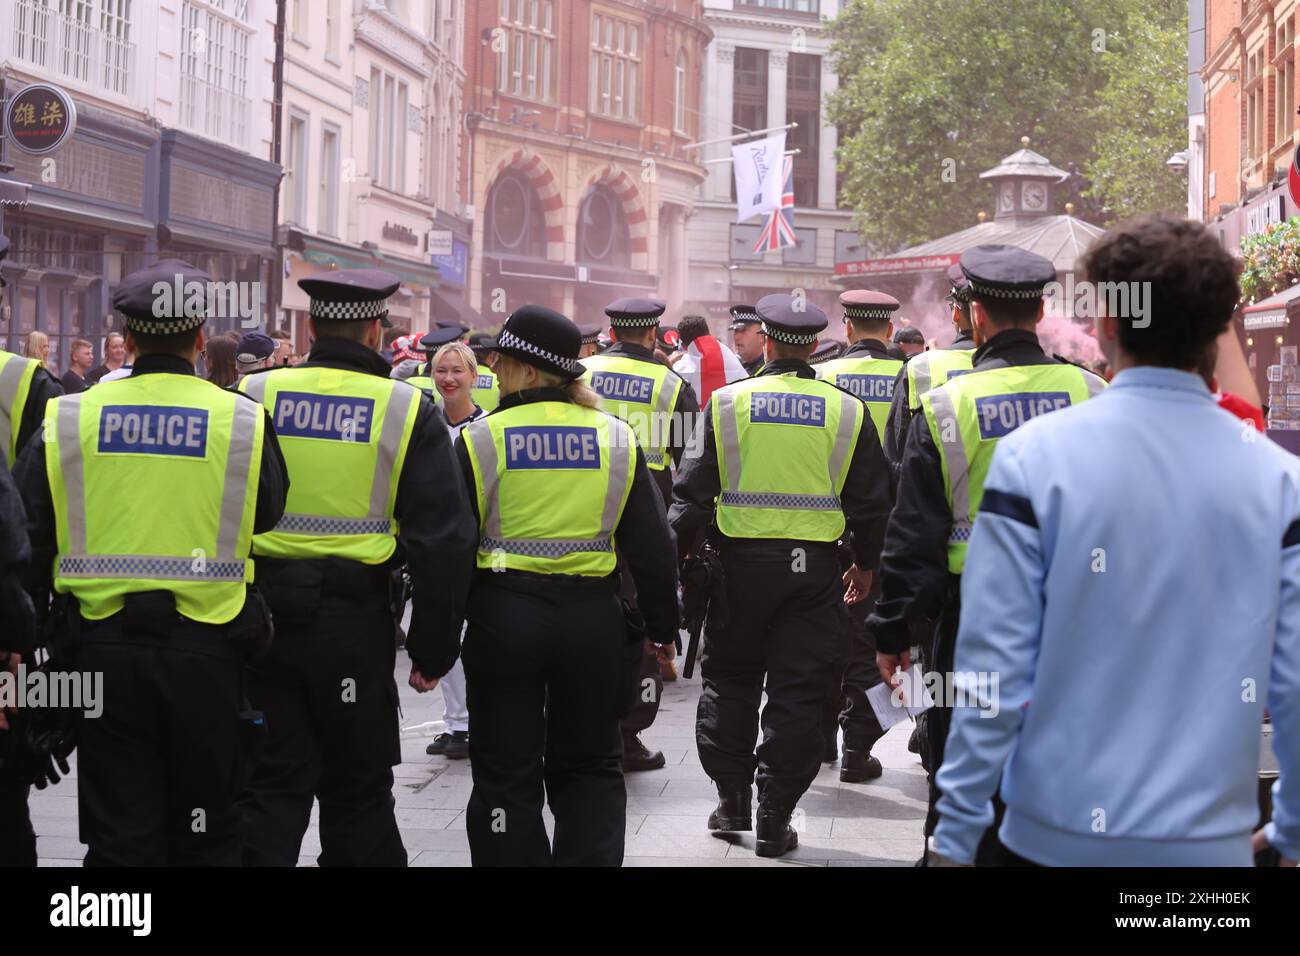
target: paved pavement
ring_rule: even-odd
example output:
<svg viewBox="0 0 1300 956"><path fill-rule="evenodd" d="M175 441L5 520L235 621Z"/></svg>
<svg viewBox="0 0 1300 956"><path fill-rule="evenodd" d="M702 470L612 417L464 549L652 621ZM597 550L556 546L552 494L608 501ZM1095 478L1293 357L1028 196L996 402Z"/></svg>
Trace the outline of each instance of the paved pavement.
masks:
<svg viewBox="0 0 1300 956"><path fill-rule="evenodd" d="M714 787L700 768L693 732L699 677L667 684L658 720L642 737L650 748L663 750L669 764L661 770L629 775L625 866L737 866L770 865L888 866L909 865L920 855L926 800L925 776L917 758L905 750L911 722L898 725L873 749L885 767L883 777L866 784L840 784L837 766L824 766L798 807L795 822L800 830L800 848L777 861L756 858L752 833L715 837L706 828L707 815L716 803ZM412 866L469 866L464 810L471 789L470 762L427 756L423 751L430 738L441 730L442 692L418 695L405 684L409 666L399 653L398 684L401 692L403 764L395 768L395 793L399 826ZM77 836L75 763L72 777L43 792L33 792L30 804L42 866L76 866L86 851ZM313 866L320 847L315 808L298 864Z"/></svg>

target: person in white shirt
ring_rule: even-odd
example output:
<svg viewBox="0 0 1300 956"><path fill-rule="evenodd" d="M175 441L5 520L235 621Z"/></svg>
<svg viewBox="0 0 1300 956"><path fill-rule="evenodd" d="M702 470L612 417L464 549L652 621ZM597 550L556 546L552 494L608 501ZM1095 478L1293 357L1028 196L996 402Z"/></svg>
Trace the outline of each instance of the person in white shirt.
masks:
<svg viewBox="0 0 1300 956"><path fill-rule="evenodd" d="M472 391L477 375L477 361L470 347L460 342L450 342L438 348L430 363L430 375L442 399L440 408L453 441L465 426L488 414L473 402ZM444 721L447 728L426 747L426 754L443 756L451 759L462 759L468 757L469 719L463 666L459 657L454 666L438 683L444 694Z"/></svg>
<svg viewBox="0 0 1300 956"><path fill-rule="evenodd" d="M706 318L696 315L684 316L677 329L684 352L672 368L693 387L702 409L706 406L712 390L750 376L737 353L711 335Z"/></svg>

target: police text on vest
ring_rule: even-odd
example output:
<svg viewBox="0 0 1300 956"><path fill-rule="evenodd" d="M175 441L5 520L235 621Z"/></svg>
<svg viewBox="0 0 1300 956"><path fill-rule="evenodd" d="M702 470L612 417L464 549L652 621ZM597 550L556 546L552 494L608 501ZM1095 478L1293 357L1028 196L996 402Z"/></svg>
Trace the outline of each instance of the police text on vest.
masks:
<svg viewBox="0 0 1300 956"><path fill-rule="evenodd" d="M205 457L209 414L207 410L172 406L155 406L113 405L102 407L99 426L98 447L99 453L122 453L198 457Z"/></svg>
<svg viewBox="0 0 1300 956"><path fill-rule="evenodd" d="M872 374L839 374L836 378L836 384L843 388L861 400L869 402L888 402L892 400L895 379L891 376Z"/></svg>
<svg viewBox="0 0 1300 956"><path fill-rule="evenodd" d="M751 395L750 416L751 423L773 423L823 427L825 423L825 399L819 396L812 396L795 393L756 392Z"/></svg>
<svg viewBox="0 0 1300 956"><path fill-rule="evenodd" d="M557 426L517 426L504 429L507 469L600 469L600 445L597 429L589 427Z"/></svg>
<svg viewBox="0 0 1300 956"><path fill-rule="evenodd" d="M650 404L654 390L654 379L646 377L628 374L602 371L593 373L591 383L594 390L607 401L619 401L643 404Z"/></svg>
<svg viewBox="0 0 1300 956"><path fill-rule="evenodd" d="M148 936L151 931L151 894L147 892L125 893L81 893L78 886L73 885L68 893L56 893L51 898L50 925L54 927L131 927L134 936Z"/></svg>
<svg viewBox="0 0 1300 956"><path fill-rule="evenodd" d="M1003 437L1030 419L1069 406L1071 402L1069 394L1064 392L1026 392L976 398L975 403L981 439L989 440Z"/></svg>
<svg viewBox="0 0 1300 956"><path fill-rule="evenodd" d="M299 437L363 443L369 443L373 421L374 400L369 398L325 395L312 393L286 391L276 394L274 425L278 437Z"/></svg>

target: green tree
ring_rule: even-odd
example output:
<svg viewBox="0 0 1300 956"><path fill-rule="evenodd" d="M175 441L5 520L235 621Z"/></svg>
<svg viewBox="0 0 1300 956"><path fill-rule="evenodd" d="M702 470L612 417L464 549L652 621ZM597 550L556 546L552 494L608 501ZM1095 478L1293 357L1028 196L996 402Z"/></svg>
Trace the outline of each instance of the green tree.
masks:
<svg viewBox="0 0 1300 956"><path fill-rule="evenodd" d="M1060 165L1075 164L1087 174L1119 120L1131 123L1132 104L1102 109L1103 93L1137 56L1114 52L1117 39L1144 35L1134 24L1150 6L1149 20L1164 25L1176 20L1175 9L1186 9L1178 0L997 0L852 0L830 26L841 86L828 103L829 117L840 129L839 165L844 174L841 205L856 210L859 230L877 250L892 250L975 224L978 211L991 208L992 189L977 176L1019 147L1020 137L1029 135L1033 148ZM1117 162L1097 170L1109 178L1090 193L1110 199L1113 188L1128 189L1133 174L1127 164ZM1144 146L1158 154L1159 174L1174 179L1162 163L1179 146L1147 141ZM1156 79L1183 89L1183 69ZM1146 76L1162 68L1142 57Z"/></svg>

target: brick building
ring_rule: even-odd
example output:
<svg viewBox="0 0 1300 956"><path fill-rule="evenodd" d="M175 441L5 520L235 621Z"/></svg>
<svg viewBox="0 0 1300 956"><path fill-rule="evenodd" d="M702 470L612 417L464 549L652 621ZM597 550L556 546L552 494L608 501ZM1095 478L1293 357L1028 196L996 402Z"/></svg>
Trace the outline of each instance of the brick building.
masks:
<svg viewBox="0 0 1300 956"><path fill-rule="evenodd" d="M465 52L467 130L462 161L462 188L475 218L468 299L490 321L525 302L543 303L585 322L600 316L600 309L614 298L637 294L661 296L674 309L687 297L686 223L694 211L697 189L707 173L696 155L681 149L698 138L702 62L711 33L702 20L699 0L481 0L466 12Z"/></svg>

